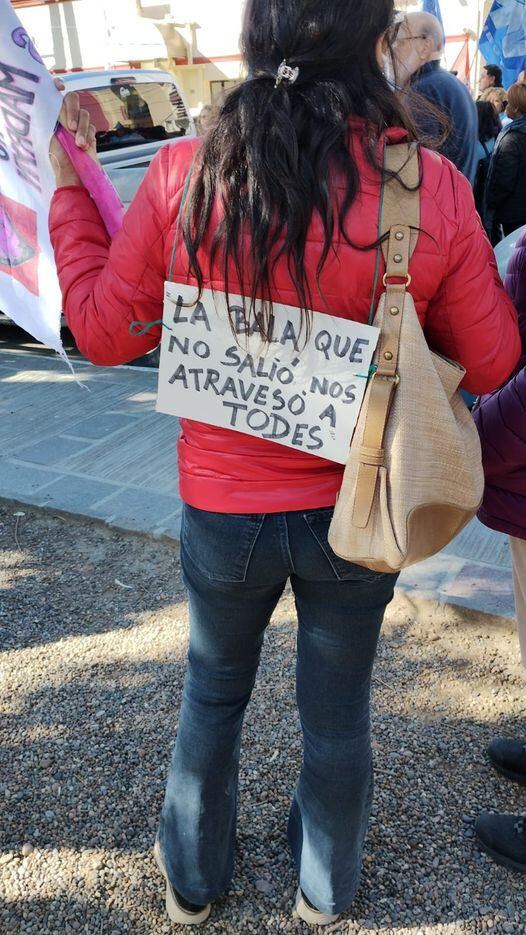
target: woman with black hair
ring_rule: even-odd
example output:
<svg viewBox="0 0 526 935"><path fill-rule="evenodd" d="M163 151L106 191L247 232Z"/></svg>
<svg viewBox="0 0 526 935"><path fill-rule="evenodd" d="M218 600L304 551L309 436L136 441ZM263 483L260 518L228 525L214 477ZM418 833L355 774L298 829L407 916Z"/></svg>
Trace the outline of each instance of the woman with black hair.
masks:
<svg viewBox="0 0 526 935"><path fill-rule="evenodd" d="M493 104L488 101L477 100L476 104L478 119L478 133L477 170L474 185L475 204L488 236L491 236L492 217L488 213L485 196L486 182L492 153L494 149L496 140L502 128Z"/></svg>
<svg viewBox="0 0 526 935"><path fill-rule="evenodd" d="M161 340L159 324L137 337L129 333L131 321L159 322L166 279L242 298L231 314L238 339L258 331L263 345L273 337L273 303L295 306L297 326L306 340L313 311L365 323L382 290L383 259L377 247L385 149L414 140L414 127L393 89L389 34L394 15L393 0L247 0L241 45L249 77L226 96L203 139L164 147L153 162L116 238L110 243L97 209L56 140L51 146L58 187L51 209L51 230L68 322L83 353L96 364L115 365L149 351ZM230 886L234 865L239 757L243 717L255 680L266 626L290 578L298 615L297 698L304 740L304 757L290 812L288 833L299 881L296 911L307 923L328 924L350 905L358 887L373 786L369 704L371 676L379 633L398 576L362 568L338 558L328 544L328 531L344 465L265 439L208 424L205 402L200 421L183 420L179 446L180 491L184 503L181 556L190 609L190 649L178 733L155 852L166 881L166 906L172 920L194 925L207 919L211 904ZM465 388L481 394L502 384L518 358L520 345L514 310L504 292L476 214L470 184L440 155L420 150L420 222L418 242L411 263L412 291L425 333L434 348L466 367ZM64 118L80 145L95 155L89 118L69 95Z"/></svg>

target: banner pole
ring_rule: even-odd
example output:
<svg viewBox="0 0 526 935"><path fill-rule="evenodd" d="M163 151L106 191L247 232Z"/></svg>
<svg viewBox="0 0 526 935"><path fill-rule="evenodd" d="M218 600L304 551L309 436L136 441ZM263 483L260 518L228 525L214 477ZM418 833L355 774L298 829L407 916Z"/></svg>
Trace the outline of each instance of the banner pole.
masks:
<svg viewBox="0 0 526 935"><path fill-rule="evenodd" d="M483 26L485 21L484 16L485 0L479 0L477 16L477 31L476 54L475 60L476 64L475 71L475 84L476 92L478 92L479 82L482 69L482 54L480 50L480 40Z"/></svg>

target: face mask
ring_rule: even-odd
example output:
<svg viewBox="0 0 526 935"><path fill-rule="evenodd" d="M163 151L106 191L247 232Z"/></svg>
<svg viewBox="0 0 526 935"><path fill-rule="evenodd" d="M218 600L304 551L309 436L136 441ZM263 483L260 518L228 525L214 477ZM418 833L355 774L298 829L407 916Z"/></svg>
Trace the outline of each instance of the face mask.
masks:
<svg viewBox="0 0 526 935"><path fill-rule="evenodd" d="M391 54L383 54L383 73L386 80L392 90L396 90L397 88L393 63Z"/></svg>
<svg viewBox="0 0 526 935"><path fill-rule="evenodd" d="M129 89L123 86L120 90L120 95L122 99L125 99L130 96L131 93Z"/></svg>

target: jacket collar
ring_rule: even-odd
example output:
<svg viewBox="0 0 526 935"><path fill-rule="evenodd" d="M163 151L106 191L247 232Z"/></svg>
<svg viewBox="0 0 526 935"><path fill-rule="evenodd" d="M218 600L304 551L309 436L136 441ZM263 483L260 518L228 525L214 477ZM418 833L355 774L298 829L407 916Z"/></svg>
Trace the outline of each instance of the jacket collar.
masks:
<svg viewBox="0 0 526 935"><path fill-rule="evenodd" d="M503 129L500 134L497 141L500 144L505 137L511 133L518 133L526 134L526 114L516 120L514 120Z"/></svg>
<svg viewBox="0 0 526 935"><path fill-rule="evenodd" d="M411 83L413 83L420 78L431 74L436 72L441 69L440 61L434 60L424 64L413 76Z"/></svg>
<svg viewBox="0 0 526 935"><path fill-rule="evenodd" d="M401 127L389 127L379 132L378 137L381 144L385 143L387 145L402 143L408 141L408 131ZM364 117L352 116L349 119L349 127L352 134L358 136L363 136L367 129L367 122Z"/></svg>
<svg viewBox="0 0 526 935"><path fill-rule="evenodd" d="M378 173L370 163L367 154L371 141L367 122L364 118L353 116L349 120L349 142L354 156L359 166L360 178L362 187L370 187L376 190L378 186ZM409 142L409 136L408 131L401 127L393 127L384 129L375 134L376 162L381 166L383 159L384 147Z"/></svg>
<svg viewBox="0 0 526 935"><path fill-rule="evenodd" d="M526 114L521 117L517 119L512 121L504 131L509 131L514 130L522 132L526 132Z"/></svg>

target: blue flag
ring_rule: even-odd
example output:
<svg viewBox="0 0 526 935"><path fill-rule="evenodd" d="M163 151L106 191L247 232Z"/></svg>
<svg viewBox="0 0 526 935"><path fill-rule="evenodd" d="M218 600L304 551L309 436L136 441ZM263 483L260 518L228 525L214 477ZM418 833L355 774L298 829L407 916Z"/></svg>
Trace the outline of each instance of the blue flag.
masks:
<svg viewBox="0 0 526 935"><path fill-rule="evenodd" d="M424 12L430 13L436 17L440 22L443 28L443 21L440 6L439 0L423 0L423 4L422 8Z"/></svg>
<svg viewBox="0 0 526 935"><path fill-rule="evenodd" d="M483 28L479 43L479 49L488 64L497 64L503 69L503 84L505 88L516 82L519 73L526 68L526 0L494 0L493 4Z"/></svg>

